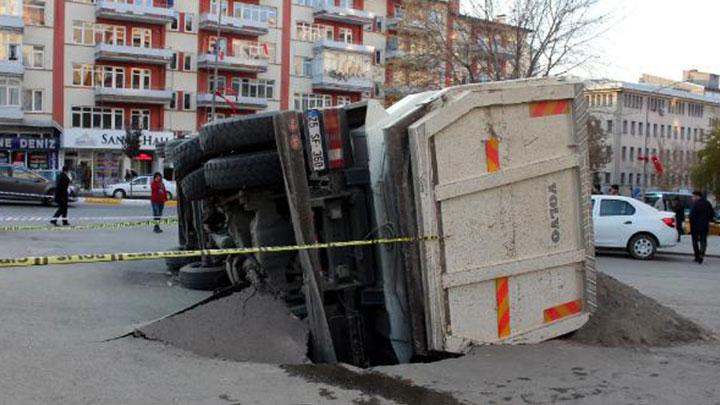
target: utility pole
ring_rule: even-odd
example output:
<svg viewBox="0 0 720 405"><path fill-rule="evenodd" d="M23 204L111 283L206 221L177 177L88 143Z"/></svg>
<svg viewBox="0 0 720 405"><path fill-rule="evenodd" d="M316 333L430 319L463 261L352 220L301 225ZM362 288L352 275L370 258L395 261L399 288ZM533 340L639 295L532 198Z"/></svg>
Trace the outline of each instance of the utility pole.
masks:
<svg viewBox="0 0 720 405"><path fill-rule="evenodd" d="M217 23L216 39L214 52L215 54L215 59L214 74L213 83L214 81L213 89L211 109L211 118L214 122L216 114L216 101L218 90L219 92L218 86L219 54L221 29L222 13L222 1L217 2L217 10L218 14Z"/></svg>

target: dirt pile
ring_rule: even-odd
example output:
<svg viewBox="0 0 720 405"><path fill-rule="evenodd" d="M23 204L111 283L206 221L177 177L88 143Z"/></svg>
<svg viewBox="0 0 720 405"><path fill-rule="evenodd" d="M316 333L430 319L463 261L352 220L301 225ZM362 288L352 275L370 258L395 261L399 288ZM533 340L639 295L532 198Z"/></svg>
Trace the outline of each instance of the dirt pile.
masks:
<svg viewBox="0 0 720 405"><path fill-rule="evenodd" d="M309 332L305 323L291 314L284 302L268 294L262 293L251 288L247 288L242 291L218 298L211 299L180 312L139 328L135 332L135 336L167 343L200 355L231 360L279 364L299 364L308 363L307 353Z"/></svg>
<svg viewBox="0 0 720 405"><path fill-rule="evenodd" d="M597 272L597 289L598 309L583 328L568 337L569 340L583 343L611 347L646 346L668 346L692 342L710 338L710 333L671 309L644 295L637 290L603 273Z"/></svg>

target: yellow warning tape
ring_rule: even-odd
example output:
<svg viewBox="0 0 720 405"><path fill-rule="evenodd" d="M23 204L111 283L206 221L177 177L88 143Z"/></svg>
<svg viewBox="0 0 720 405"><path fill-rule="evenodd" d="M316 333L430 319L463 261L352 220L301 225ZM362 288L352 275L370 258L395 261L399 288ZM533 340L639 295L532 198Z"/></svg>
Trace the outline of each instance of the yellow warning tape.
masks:
<svg viewBox="0 0 720 405"><path fill-rule="evenodd" d="M52 226L26 225L4 226L0 227L0 232L35 231L50 232L67 231L90 230L101 229L124 228L146 227L149 226L175 223L178 221L175 217L158 220L138 221L126 222L108 223L66 226Z"/></svg>
<svg viewBox="0 0 720 405"><path fill-rule="evenodd" d="M368 240L359 240L340 242L317 243L306 245L219 249L214 249L179 251L144 252L132 253L114 253L78 255L31 257L27 257L0 259L0 268L77 264L125 261L152 260L177 257L219 256L255 254L260 253L270 253L352 247L408 243L423 241L439 240L437 236L427 236L423 237L409 237L387 238Z"/></svg>

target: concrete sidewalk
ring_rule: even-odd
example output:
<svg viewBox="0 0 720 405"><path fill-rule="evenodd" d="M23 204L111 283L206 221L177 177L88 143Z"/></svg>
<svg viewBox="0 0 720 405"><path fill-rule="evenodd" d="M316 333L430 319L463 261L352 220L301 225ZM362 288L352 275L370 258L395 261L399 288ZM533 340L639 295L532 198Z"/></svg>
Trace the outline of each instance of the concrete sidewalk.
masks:
<svg viewBox="0 0 720 405"><path fill-rule="evenodd" d="M658 250L659 253L664 254L686 255L691 256L693 255L693 249L690 235L684 235L678 245L668 248L662 248ZM715 257L720 257L720 236L712 236L708 236L708 244L706 254L706 256Z"/></svg>

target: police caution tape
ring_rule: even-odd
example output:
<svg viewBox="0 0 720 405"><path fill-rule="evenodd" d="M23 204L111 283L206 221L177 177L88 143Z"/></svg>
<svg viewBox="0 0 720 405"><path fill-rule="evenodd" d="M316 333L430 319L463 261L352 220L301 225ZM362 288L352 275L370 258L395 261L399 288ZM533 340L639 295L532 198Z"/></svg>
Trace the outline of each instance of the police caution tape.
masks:
<svg viewBox="0 0 720 405"><path fill-rule="evenodd" d="M317 243L315 244L267 247L212 249L180 251L144 252L134 253L115 253L80 255L29 257L12 258L0 259L0 268L25 267L36 266L99 263L126 261L153 260L166 258L212 256L245 255L263 253L271 253L338 248L399 244L436 240L440 238L433 236L409 237L387 238L368 240L359 240L340 242Z"/></svg>
<svg viewBox="0 0 720 405"><path fill-rule="evenodd" d="M27 225L4 226L0 226L0 232L61 232L87 230L107 229L126 228L135 228L166 224L177 223L177 218L167 218L159 220L138 221L107 223L81 225L63 226L50 226Z"/></svg>

